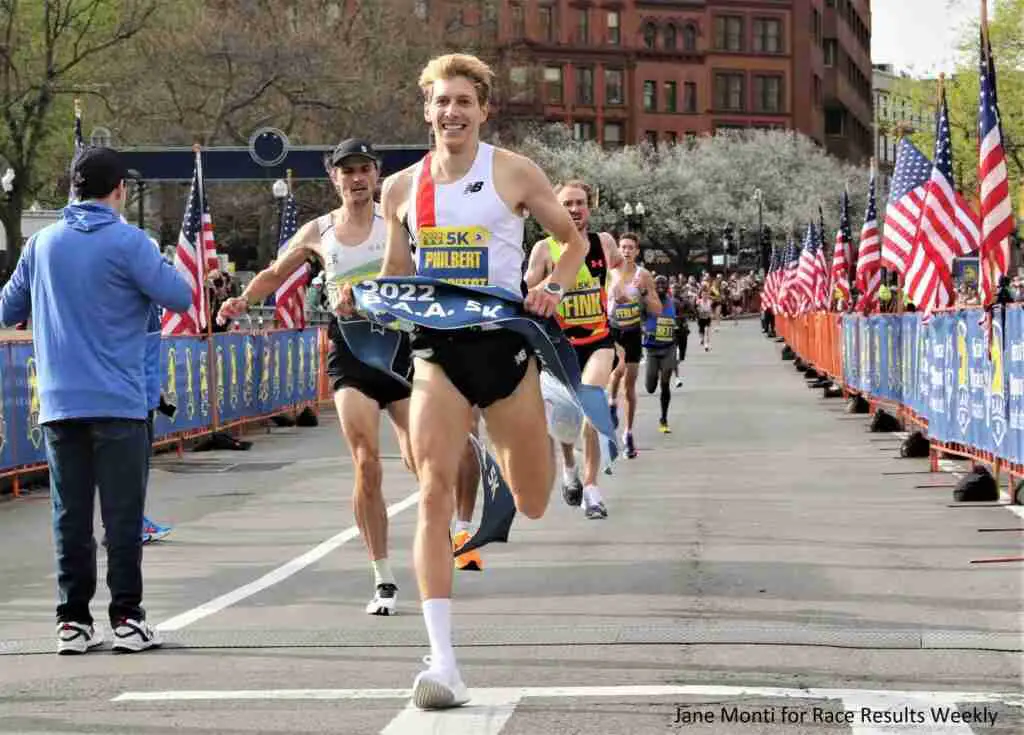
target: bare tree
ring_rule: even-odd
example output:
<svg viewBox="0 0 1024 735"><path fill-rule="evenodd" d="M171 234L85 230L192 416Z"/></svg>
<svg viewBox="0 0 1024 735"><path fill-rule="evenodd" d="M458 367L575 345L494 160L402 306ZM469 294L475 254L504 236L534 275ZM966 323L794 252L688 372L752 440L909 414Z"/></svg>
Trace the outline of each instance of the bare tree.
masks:
<svg viewBox="0 0 1024 735"><path fill-rule="evenodd" d="M110 52L135 36L145 27L155 8L154 0L0 0L0 154L14 172L13 188L0 204L0 217L7 234L9 264L17 260L21 247L21 218L25 203L47 183L40 175L40 156L62 146L56 140L64 130L63 149L67 150L71 127L62 128L53 112L60 95L81 91L81 85L86 80L85 67L108 57Z"/></svg>

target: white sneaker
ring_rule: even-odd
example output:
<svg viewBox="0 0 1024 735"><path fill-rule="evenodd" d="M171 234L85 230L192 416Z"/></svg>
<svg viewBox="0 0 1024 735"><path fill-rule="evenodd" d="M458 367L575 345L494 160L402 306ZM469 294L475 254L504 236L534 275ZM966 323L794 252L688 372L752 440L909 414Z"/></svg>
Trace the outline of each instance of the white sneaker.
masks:
<svg viewBox="0 0 1024 735"><path fill-rule="evenodd" d="M160 647L162 643L160 636L146 621L140 621L126 618L121 620L114 629L114 640L111 648L116 652L129 653L140 652L152 648Z"/></svg>
<svg viewBox="0 0 1024 735"><path fill-rule="evenodd" d="M57 624L58 645L57 654L62 655L84 654L93 648L103 643L103 637L101 631L90 625L74 622L65 622Z"/></svg>
<svg viewBox="0 0 1024 735"><path fill-rule="evenodd" d="M683 382L682 378L676 378L675 385L676 388L682 388L683 386Z"/></svg>
<svg viewBox="0 0 1024 735"><path fill-rule="evenodd" d="M376 586L374 598L366 605L366 613L370 615L389 616L396 614L397 590L397 586L392 583L382 583Z"/></svg>
<svg viewBox="0 0 1024 735"><path fill-rule="evenodd" d="M423 660L430 665L428 669L418 674L414 682L412 698L416 707L425 710L444 709L458 707L467 703L470 699L468 690L462 680L456 668L446 671L433 667L428 657Z"/></svg>

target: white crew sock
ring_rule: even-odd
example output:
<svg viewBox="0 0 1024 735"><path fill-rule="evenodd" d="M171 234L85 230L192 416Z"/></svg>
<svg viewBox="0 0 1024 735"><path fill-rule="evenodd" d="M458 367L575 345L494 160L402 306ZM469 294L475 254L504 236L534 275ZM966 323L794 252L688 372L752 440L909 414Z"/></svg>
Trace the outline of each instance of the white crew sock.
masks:
<svg viewBox="0 0 1024 735"><path fill-rule="evenodd" d="M592 506L604 501L597 485L586 485L583 490L583 507Z"/></svg>
<svg viewBox="0 0 1024 735"><path fill-rule="evenodd" d="M373 570L375 581L375 586L386 583L395 584L395 580L387 557L382 559L372 560L371 565Z"/></svg>
<svg viewBox="0 0 1024 735"><path fill-rule="evenodd" d="M471 528L471 521L455 520L455 533L456 535L463 531L469 532Z"/></svg>
<svg viewBox="0 0 1024 735"><path fill-rule="evenodd" d="M451 636L451 600L447 598L425 599L422 604L422 609L431 648L431 668L435 670L450 671L455 669L456 665Z"/></svg>

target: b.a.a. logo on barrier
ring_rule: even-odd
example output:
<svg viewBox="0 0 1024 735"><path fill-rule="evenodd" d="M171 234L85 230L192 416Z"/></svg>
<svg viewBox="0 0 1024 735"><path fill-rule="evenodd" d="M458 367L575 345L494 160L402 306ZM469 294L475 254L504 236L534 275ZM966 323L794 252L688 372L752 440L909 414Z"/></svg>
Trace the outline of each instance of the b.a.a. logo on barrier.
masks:
<svg viewBox="0 0 1024 735"><path fill-rule="evenodd" d="M956 388L957 402L956 419L962 433L966 433L971 420L970 407L970 355L968 350L967 325L965 321L959 319L956 323L956 351L958 363Z"/></svg>
<svg viewBox="0 0 1024 735"><path fill-rule="evenodd" d="M215 352L215 362L217 382L216 387L216 398L218 410L222 410L224 406L226 389L225 388L225 376L224 353L223 346L217 345Z"/></svg>
<svg viewBox="0 0 1024 735"><path fill-rule="evenodd" d="M262 404L270 401L271 383L272 352L268 342L264 342L262 353L262 361L259 388L259 399Z"/></svg>
<svg viewBox="0 0 1024 735"><path fill-rule="evenodd" d="M208 416L210 412L210 408L208 358L208 351L204 349L199 352L200 413L202 417Z"/></svg>
<svg viewBox="0 0 1024 735"><path fill-rule="evenodd" d="M880 333L881 325L871 330L872 356L871 389L876 390L881 387L881 379L882 375L881 362L881 354L880 345L881 347Z"/></svg>
<svg viewBox="0 0 1024 735"><path fill-rule="evenodd" d="M251 406L253 402L254 392L255 370L255 348L251 338L246 338L244 345L243 399L245 406Z"/></svg>
<svg viewBox="0 0 1024 735"><path fill-rule="evenodd" d="M27 380L27 385L29 392L29 405L27 429L27 437L33 446L37 449L42 445L43 433L39 420L41 408L38 387L38 378L35 358L28 358L26 362Z"/></svg>
<svg viewBox="0 0 1024 735"><path fill-rule="evenodd" d="M178 405L177 382L177 353L175 348L172 346L168 348L167 357L167 365L165 379L165 387L164 392L168 402L174 405ZM173 415L165 417L172 423L176 422L177 415L177 411Z"/></svg>
<svg viewBox="0 0 1024 735"><path fill-rule="evenodd" d="M191 420L195 418L197 409L194 380L193 361L193 353L191 347L187 347L185 353L185 360L184 364L186 387L186 410L188 419Z"/></svg>
<svg viewBox="0 0 1024 735"><path fill-rule="evenodd" d="M275 400L279 399L281 395L281 344L279 340L274 342L273 349L274 356L273 363L273 386L272 395Z"/></svg>
<svg viewBox="0 0 1024 735"><path fill-rule="evenodd" d="M988 422L995 446L1000 448L1007 432L1007 406L1005 394L1004 359L1002 347L1003 334L1002 325L993 322L989 368Z"/></svg>
<svg viewBox="0 0 1024 735"><path fill-rule="evenodd" d="M306 372L305 367L306 359L306 340L300 336L296 343L297 353L297 390L300 395L306 392Z"/></svg>
<svg viewBox="0 0 1024 735"><path fill-rule="evenodd" d="M898 392L901 388L901 383L902 373L901 368L902 356L901 351L895 350L895 332L898 324L889 324L886 329L886 334L888 361L888 380L890 392Z"/></svg>
<svg viewBox="0 0 1024 735"><path fill-rule="evenodd" d="M285 346L286 354L285 389L286 396L291 397L294 392L294 380L295 376L294 369L294 339L289 337Z"/></svg>
<svg viewBox="0 0 1024 735"><path fill-rule="evenodd" d="M315 393L317 389L317 379L319 371L319 355L318 344L316 338L311 336L309 339L309 350L308 377L308 386L309 390Z"/></svg>
<svg viewBox="0 0 1024 735"><path fill-rule="evenodd" d="M234 409L238 408L240 397L240 391L238 365L238 358L237 345L233 343L229 345L230 371L229 398L229 404Z"/></svg>

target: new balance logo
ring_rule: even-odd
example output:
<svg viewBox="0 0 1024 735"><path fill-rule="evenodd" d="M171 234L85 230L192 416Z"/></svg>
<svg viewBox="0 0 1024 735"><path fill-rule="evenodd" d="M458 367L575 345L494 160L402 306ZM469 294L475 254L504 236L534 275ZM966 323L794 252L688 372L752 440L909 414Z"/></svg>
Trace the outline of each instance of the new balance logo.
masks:
<svg viewBox="0 0 1024 735"><path fill-rule="evenodd" d="M474 193L478 193L482 190L484 183L483 181L476 181L468 184L464 191L464 195L466 195Z"/></svg>

